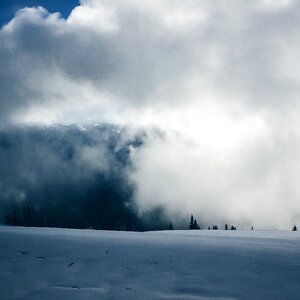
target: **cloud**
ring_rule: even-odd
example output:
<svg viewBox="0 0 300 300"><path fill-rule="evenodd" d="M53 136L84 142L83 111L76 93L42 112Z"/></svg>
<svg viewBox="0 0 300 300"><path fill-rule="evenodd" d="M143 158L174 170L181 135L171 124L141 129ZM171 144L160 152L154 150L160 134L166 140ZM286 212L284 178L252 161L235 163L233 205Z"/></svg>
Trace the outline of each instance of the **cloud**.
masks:
<svg viewBox="0 0 300 300"><path fill-rule="evenodd" d="M31 127L18 126L0 130L0 194L1 222L4 216L13 209L20 211L29 204L34 206L36 210L43 209L47 217L46 222L49 217L53 226L81 227L86 228L90 226L105 229L117 229L122 226L128 229L141 228L141 222L136 213L135 206L132 200L132 188L125 175L125 167L127 160L128 145L135 140L122 141L122 130L118 130L113 126L91 126L84 128L74 125L69 126Z"/></svg>
<svg viewBox="0 0 300 300"><path fill-rule="evenodd" d="M242 2L237 0L223 1L183 1L92 0L81 2L65 20L58 14L50 14L43 8L23 8L0 32L0 117L2 126L9 123L79 123L108 122L146 128L158 128L165 135L150 133L143 147L131 151L132 167L129 176L137 187L136 200L142 212L160 203L169 209L170 214L197 210L204 221L253 223L266 227L278 226L287 227L292 222L299 222L300 207L297 203L297 183L299 159L299 123L298 119L300 83L299 37L300 4L293 0ZM82 154L86 165L97 155L87 148Z"/></svg>
<svg viewBox="0 0 300 300"><path fill-rule="evenodd" d="M60 122L71 119L66 111L73 110L72 116L74 121L87 119L90 113L94 119L112 118L124 120L128 114L146 113L150 109L154 110L153 114L159 113L162 107L177 106L194 106L195 102L214 102L240 106L253 109L273 109L273 106L285 106L281 99L288 93L290 101L296 102L299 91L299 79L297 53L294 49L298 49L297 29L299 16L296 2L288 1L281 1L279 6L267 1L259 1L255 3L243 3L233 0L225 6L221 1L210 3L206 1L188 1L183 4L179 1L144 1L142 5L136 1L97 1L83 1L81 5L75 8L67 19L61 18L59 14L50 14L43 8L26 8L19 11L11 22L2 28L0 36L1 41L0 56L4 63L1 74L1 105L2 117L12 118L18 121L45 121L44 116L38 117L38 111L45 109L50 110L49 122ZM79 112L83 107L87 109L84 115Z"/></svg>
<svg viewBox="0 0 300 300"><path fill-rule="evenodd" d="M188 216L192 211L204 225L215 223L221 224L230 223L238 224L241 228L249 228L251 224L260 228L289 228L293 222L298 223L300 208L298 199L299 191L297 180L300 163L298 154L299 148L299 142L291 142L287 140L276 140L263 133L237 148L229 151L214 149L187 141L170 134L160 139L154 138L147 142L144 148L138 149L132 152L132 158L135 168L130 177L137 187L136 198L139 204L139 209L141 213L149 211L159 205L165 207L170 216Z"/></svg>

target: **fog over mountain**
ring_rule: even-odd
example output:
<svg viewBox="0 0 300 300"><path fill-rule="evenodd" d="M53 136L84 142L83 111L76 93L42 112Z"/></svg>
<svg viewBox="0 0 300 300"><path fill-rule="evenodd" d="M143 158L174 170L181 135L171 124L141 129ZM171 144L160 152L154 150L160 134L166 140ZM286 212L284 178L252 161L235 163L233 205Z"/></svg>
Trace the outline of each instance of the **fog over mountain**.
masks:
<svg viewBox="0 0 300 300"><path fill-rule="evenodd" d="M111 125L98 124L93 126L81 127L74 125L65 126L59 125L47 127L35 126L15 126L0 131L0 153L1 157L0 168L1 187L0 187L2 220L9 213L16 212L21 220L12 222L18 225L33 225L84 228L142 230L160 228L166 228L169 224L162 208L157 207L148 213L139 214L134 199L134 183L129 181L127 174L131 167L129 159L129 148L141 147L142 141L142 136L129 136L125 130ZM27 215L32 207L39 215L35 221L33 217L26 221Z"/></svg>
<svg viewBox="0 0 300 300"><path fill-rule="evenodd" d="M277 228L288 228L300 222L300 191L298 180L300 173L300 124L299 120L300 72L299 40L300 2L291 0L226 1L134 0L82 0L66 19L58 13L48 13L44 7L29 7L20 9L12 20L0 29L0 186L0 203L2 212L19 203L29 201L35 204L41 203L49 209L71 207L82 213L82 219L93 215L95 205L97 214L106 208L131 224L140 222L146 214L180 222L193 212L201 223L232 223L242 227ZM84 215L83 207L91 210Z"/></svg>

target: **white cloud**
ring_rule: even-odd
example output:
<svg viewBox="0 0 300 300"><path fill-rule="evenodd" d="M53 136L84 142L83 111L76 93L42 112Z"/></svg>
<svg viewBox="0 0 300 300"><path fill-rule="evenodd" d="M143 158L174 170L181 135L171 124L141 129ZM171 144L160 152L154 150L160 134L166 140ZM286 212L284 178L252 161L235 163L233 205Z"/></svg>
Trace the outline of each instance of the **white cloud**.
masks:
<svg viewBox="0 0 300 300"><path fill-rule="evenodd" d="M71 13L67 20L67 24L71 26L85 27L92 30L98 30L101 32L112 32L118 30L118 25L116 15L114 9L102 4L100 1L96 2L92 1L84 1L83 5L75 7Z"/></svg>

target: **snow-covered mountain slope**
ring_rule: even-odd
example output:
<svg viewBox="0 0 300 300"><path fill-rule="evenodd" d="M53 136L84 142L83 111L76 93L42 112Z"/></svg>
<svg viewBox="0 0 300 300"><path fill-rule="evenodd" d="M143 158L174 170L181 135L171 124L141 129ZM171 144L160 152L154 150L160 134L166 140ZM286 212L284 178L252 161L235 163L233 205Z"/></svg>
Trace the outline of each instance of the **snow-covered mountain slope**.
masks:
<svg viewBox="0 0 300 300"><path fill-rule="evenodd" d="M97 299L300 299L300 236L298 232L267 231L178 231L148 232L144 233L61 229L4 227L0 228L0 296L1 300L16 299L56 300Z"/></svg>

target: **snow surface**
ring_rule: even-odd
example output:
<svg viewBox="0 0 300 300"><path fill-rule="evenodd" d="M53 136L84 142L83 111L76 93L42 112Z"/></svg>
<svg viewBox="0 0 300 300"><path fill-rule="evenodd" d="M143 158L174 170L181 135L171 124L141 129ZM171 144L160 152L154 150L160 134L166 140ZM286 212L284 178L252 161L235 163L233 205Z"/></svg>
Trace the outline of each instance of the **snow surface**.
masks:
<svg viewBox="0 0 300 300"><path fill-rule="evenodd" d="M85 230L9 227L1 226L0 231L0 300L15 299L61 300L92 299L300 299L300 232L268 231L166 231L141 233Z"/></svg>

